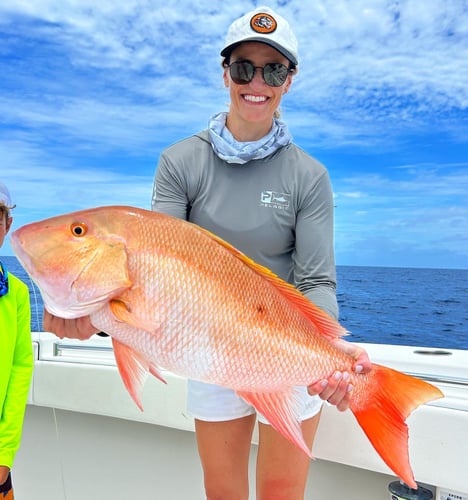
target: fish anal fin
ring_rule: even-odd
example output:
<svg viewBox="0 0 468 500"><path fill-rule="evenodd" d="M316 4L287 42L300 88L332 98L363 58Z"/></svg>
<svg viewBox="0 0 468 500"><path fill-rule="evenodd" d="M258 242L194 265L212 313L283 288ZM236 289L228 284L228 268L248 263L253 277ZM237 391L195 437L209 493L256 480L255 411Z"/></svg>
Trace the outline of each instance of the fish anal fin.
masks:
<svg viewBox="0 0 468 500"><path fill-rule="evenodd" d="M308 456L312 458L311 451L304 440L299 419L299 400L297 390L292 387L282 392L260 392L238 391L236 393L253 406L265 417L272 426L287 439L301 449Z"/></svg>
<svg viewBox="0 0 468 500"><path fill-rule="evenodd" d="M148 361L144 356L125 344L124 344L113 338L112 339L114 354L117 366L123 382L130 395L140 410L143 411L143 407L141 403L141 396L143 388L149 372L164 383L167 383L158 372L155 366Z"/></svg>
<svg viewBox="0 0 468 500"><path fill-rule="evenodd" d="M150 365L149 370L152 375L163 383L166 384L167 384L167 382L162 376L159 372L155 365L151 364Z"/></svg>
<svg viewBox="0 0 468 500"><path fill-rule="evenodd" d="M404 422L411 412L419 406L429 401L443 397L443 393L436 387L422 380L383 366L374 364L369 376L369 383L365 387L365 397L351 398L350 408L371 443L383 460L397 476L412 488L417 488L409 459L408 441L409 437L407 424Z"/></svg>

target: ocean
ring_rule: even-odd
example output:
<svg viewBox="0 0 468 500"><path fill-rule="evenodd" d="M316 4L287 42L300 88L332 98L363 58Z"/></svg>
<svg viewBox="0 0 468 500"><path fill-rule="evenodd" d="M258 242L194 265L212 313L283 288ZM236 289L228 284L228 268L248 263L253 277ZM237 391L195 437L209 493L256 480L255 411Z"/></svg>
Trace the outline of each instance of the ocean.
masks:
<svg viewBox="0 0 468 500"><path fill-rule="evenodd" d="M349 341L458 349L468 349L468 270L347 266L337 266L338 281L337 296L340 309L340 322L351 334L345 338ZM43 303L39 292L15 257L0 257L8 270L27 283L30 291L32 314L32 331L41 331Z"/></svg>

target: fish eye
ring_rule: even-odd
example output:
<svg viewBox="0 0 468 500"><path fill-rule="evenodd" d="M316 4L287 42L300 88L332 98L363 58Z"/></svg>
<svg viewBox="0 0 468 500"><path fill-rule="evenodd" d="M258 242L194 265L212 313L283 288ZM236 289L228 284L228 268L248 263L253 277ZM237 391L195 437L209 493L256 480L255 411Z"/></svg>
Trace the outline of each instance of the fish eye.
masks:
<svg viewBox="0 0 468 500"><path fill-rule="evenodd" d="M78 223L73 223L71 226L71 231L73 235L77 237L81 237L85 235L87 231L87 226L85 223L81 222L76 222Z"/></svg>

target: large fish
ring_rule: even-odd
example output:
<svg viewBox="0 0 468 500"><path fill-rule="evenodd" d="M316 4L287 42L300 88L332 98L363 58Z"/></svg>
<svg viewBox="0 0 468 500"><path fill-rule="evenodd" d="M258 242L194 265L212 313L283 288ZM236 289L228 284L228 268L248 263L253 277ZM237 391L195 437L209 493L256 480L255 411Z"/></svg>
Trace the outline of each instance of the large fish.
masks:
<svg viewBox="0 0 468 500"><path fill-rule="evenodd" d="M351 397L350 408L372 444L389 467L409 486L417 487L409 462L407 416L419 405L443 396L439 390L426 382L375 364L370 374L358 375L352 372L353 359L335 346L333 342L345 333L344 328L304 297L300 292L217 237L193 224L162 214L131 207L115 206L96 208L63 215L23 226L12 234L11 244L19 260L41 290L45 306L54 316L73 318L89 315L94 326L112 336L116 362L124 383L137 405L141 407L140 394L148 372L161 379L161 367L183 376L232 388L267 418L271 425L311 457L311 453L303 438L295 404L295 386L304 386L329 376L337 370L350 372L354 390Z"/></svg>

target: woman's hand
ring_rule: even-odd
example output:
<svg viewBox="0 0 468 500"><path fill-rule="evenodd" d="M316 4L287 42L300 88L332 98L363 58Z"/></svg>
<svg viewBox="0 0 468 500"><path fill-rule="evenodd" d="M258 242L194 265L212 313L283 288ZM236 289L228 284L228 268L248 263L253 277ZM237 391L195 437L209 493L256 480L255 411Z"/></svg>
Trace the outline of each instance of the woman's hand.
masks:
<svg viewBox="0 0 468 500"><path fill-rule="evenodd" d="M331 404L336 406L339 411L346 411L349 407L350 399L353 387L349 382L349 373L345 372L335 372L332 376L327 379L317 381L317 382L308 386L308 391L310 395L318 395L321 399L326 400ZM354 373L361 374L369 373L373 367L366 351L362 348L354 344L338 339L335 344L340 349L355 359L353 366Z"/></svg>
<svg viewBox="0 0 468 500"><path fill-rule="evenodd" d="M66 319L54 316L46 310L44 310L43 323L43 327L44 331L51 332L61 338L67 337L68 338L73 338L81 340L86 340L94 334L100 332L91 323L89 316L86 316L74 319Z"/></svg>

